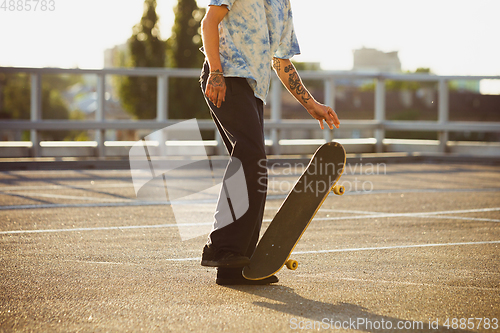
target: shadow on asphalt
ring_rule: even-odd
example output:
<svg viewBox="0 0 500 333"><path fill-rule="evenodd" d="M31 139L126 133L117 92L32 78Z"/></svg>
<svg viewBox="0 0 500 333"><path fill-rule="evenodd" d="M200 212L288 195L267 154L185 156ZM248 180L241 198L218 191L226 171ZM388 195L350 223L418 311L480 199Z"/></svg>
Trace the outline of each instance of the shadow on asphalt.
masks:
<svg viewBox="0 0 500 333"><path fill-rule="evenodd" d="M252 304L265 308L287 314L293 316L289 320L290 329L297 329L301 330L306 329L356 329L360 331L372 332L376 331L385 332L400 332L404 331L419 332L450 332L451 327L436 325L436 318L430 318L429 321L423 322L378 315L367 311L367 309L359 305L340 302L334 304L308 299L297 294L293 288L277 285L270 285L266 286L231 286L227 288L268 299L275 302L261 301L256 301ZM468 330L453 329L452 332L473 332ZM407 328L398 328L398 325L407 325Z"/></svg>
<svg viewBox="0 0 500 333"><path fill-rule="evenodd" d="M63 188L76 190L96 194L100 194L116 198L130 200L129 196L120 195L109 191L99 190L81 186L82 185L74 185L67 183L70 181L88 181L89 183L98 179L101 180L116 180L130 183L132 187L132 181L130 177L116 177L100 176L96 173L87 173L86 171L78 170L73 170L81 176L78 177L67 177L63 176L50 178L35 178L27 177L17 173L7 171L3 173L13 177L6 180L0 181L0 185L4 185L15 186L21 184L38 181L46 185L59 186ZM14 194L6 192L2 192L1 194L19 197L32 200L44 204L51 204L54 202L34 198L28 195L24 195Z"/></svg>

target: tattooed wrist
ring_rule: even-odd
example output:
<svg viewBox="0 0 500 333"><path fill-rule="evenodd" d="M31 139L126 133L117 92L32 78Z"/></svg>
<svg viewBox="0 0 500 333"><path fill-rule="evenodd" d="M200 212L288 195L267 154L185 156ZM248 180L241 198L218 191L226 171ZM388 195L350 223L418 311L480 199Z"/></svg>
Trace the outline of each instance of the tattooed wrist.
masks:
<svg viewBox="0 0 500 333"><path fill-rule="evenodd" d="M208 84L209 84L215 87L220 87L224 86L225 83L223 75L210 75L209 79L208 80Z"/></svg>
<svg viewBox="0 0 500 333"><path fill-rule="evenodd" d="M279 73L281 69L281 64L280 59L276 58L273 58L273 67L277 73Z"/></svg>

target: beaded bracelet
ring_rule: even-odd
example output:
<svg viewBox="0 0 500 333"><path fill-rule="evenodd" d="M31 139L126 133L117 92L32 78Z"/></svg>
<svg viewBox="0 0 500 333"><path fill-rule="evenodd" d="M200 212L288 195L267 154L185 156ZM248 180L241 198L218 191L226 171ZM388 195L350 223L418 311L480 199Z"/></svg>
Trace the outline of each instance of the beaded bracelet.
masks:
<svg viewBox="0 0 500 333"><path fill-rule="evenodd" d="M213 71L209 73L211 74L209 75L223 75L223 72Z"/></svg>

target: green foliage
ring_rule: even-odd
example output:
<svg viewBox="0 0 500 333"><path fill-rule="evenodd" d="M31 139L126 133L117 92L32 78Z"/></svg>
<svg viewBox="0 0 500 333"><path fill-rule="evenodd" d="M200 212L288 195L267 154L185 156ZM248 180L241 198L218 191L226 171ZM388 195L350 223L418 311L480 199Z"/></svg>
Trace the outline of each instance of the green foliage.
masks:
<svg viewBox="0 0 500 333"><path fill-rule="evenodd" d="M5 119L26 120L30 119L30 76L25 73L10 74L0 73L0 119Z"/></svg>
<svg viewBox="0 0 500 333"><path fill-rule="evenodd" d="M303 62L291 61L298 72L308 70L316 71L320 71L321 69L320 63L314 62Z"/></svg>
<svg viewBox="0 0 500 333"><path fill-rule="evenodd" d="M175 18L171 36L167 41L167 66L175 68L198 68L202 66L204 58L199 49L202 45L201 34L201 21L205 14L205 9L198 7L195 0L178 0L178 5L174 8Z"/></svg>
<svg viewBox="0 0 500 333"><path fill-rule="evenodd" d="M421 83L420 82L410 81L403 81L387 80L386 83L386 90L390 91L391 90L410 90L414 91L420 89L421 85Z"/></svg>
<svg viewBox="0 0 500 333"><path fill-rule="evenodd" d="M175 21L172 31L172 36L166 41L167 49L167 66L174 68L197 68L201 69L204 59L203 53L198 49L202 46L201 33L201 21L205 14L205 10L198 7L195 0L179 0L177 5L174 10L175 14ZM175 119L204 118L209 118L209 113L197 80L185 78L172 78L169 82L169 118Z"/></svg>
<svg viewBox="0 0 500 333"><path fill-rule="evenodd" d="M314 62L300 62L292 61L293 65L300 74L303 71L320 71L321 69L320 63ZM318 92L320 91L322 92L324 88L324 84L323 80L309 80L305 79L307 80L303 80L303 82L307 89L314 95Z"/></svg>
<svg viewBox="0 0 500 333"><path fill-rule="evenodd" d="M206 10L198 7L195 0L179 0L175 10L175 20L170 38L166 42L159 40L158 20L155 0L145 0L145 11L140 23L133 28L133 35L128 41L128 52L120 52L117 56L116 62L121 66L128 67L146 67L201 68L205 56L198 50L202 46L201 35L201 22ZM116 79L120 99L125 110L137 118L142 119L154 119L156 115L157 91L157 81L155 77L121 77ZM209 114L197 79L188 78L170 78L169 83L169 119L209 118Z"/></svg>
<svg viewBox="0 0 500 333"><path fill-rule="evenodd" d="M47 74L43 75L42 82L51 88L62 92L66 90L72 86L78 83L82 83L83 79L82 75L68 74Z"/></svg>
<svg viewBox="0 0 500 333"><path fill-rule="evenodd" d="M58 90L48 88L45 84L42 84L42 119L49 120L60 120L69 119L69 111ZM41 131L41 140L52 140L56 141L63 140L69 135L70 131Z"/></svg>
<svg viewBox="0 0 500 333"><path fill-rule="evenodd" d="M432 73L430 69L431 68L417 68L415 72L415 73L419 73L430 74Z"/></svg>
<svg viewBox="0 0 500 333"><path fill-rule="evenodd" d="M65 140L72 141L86 141L90 140L87 131L73 130L71 130L65 138ZM85 113L79 110L74 110L70 112L69 116L69 120L82 121L86 119L86 117Z"/></svg>
<svg viewBox="0 0 500 333"><path fill-rule="evenodd" d="M386 90L396 90L394 91L403 90L410 90L415 91L425 87L431 87L435 86L435 82L424 82L408 81L390 80L386 80ZM407 74L432 74L431 70L428 68L417 68L415 72L406 71ZM361 91L375 91L375 82L370 82L372 83L365 84L361 87Z"/></svg>
<svg viewBox="0 0 500 333"><path fill-rule="evenodd" d="M4 101L0 105L0 118L7 119L14 119L18 120L23 119L30 119L31 90L30 86L30 75L25 73L7 74L0 74L0 101ZM42 75L42 119L68 119L69 115L69 110L60 93L66 90L74 84L80 82L81 77L76 75Z"/></svg>
<svg viewBox="0 0 500 333"><path fill-rule="evenodd" d="M0 119L25 120L30 120L31 98L30 75L25 73L6 74L0 73ZM62 92L81 80L81 77L76 75L42 75L42 112L41 119L47 120L56 119L69 119L69 109L61 95ZM54 140L73 139L69 136L69 131L41 131L41 138L44 140Z"/></svg>
<svg viewBox="0 0 500 333"><path fill-rule="evenodd" d="M151 67L156 68L165 66L165 43L159 38L158 17L156 13L156 0L145 0L144 5L144 12L142 17L140 23L133 27L133 35L129 38L128 43L129 52L130 56L126 64L127 67ZM119 84L119 95L125 110L134 116L140 119L152 119L156 117L157 87L157 81L156 77L132 76L134 77L124 77Z"/></svg>

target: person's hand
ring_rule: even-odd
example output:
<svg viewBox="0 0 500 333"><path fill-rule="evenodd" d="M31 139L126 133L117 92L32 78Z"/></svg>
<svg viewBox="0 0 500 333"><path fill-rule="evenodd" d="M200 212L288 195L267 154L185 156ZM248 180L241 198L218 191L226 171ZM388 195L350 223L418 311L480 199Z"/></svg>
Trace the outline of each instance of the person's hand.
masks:
<svg viewBox="0 0 500 333"><path fill-rule="evenodd" d="M340 122L335 111L330 107L316 102L312 103L311 107L307 109L308 113L314 118L318 120L322 131L324 128L323 119L331 130L334 126L339 129Z"/></svg>
<svg viewBox="0 0 500 333"><path fill-rule="evenodd" d="M207 84L205 94L208 99L219 109L223 101L225 101L226 90L226 86L224 76L220 73L210 73Z"/></svg>

